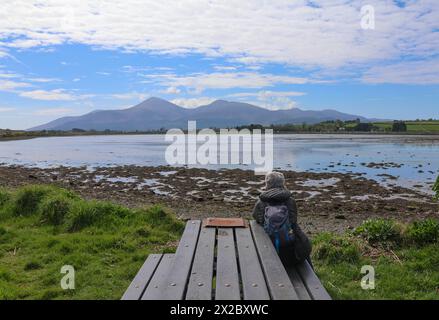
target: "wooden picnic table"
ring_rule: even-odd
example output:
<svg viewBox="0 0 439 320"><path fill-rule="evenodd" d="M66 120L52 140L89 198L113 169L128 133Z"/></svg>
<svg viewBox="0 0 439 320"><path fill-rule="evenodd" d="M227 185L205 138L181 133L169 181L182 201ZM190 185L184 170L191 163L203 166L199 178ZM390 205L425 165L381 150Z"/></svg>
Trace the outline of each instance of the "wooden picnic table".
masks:
<svg viewBox="0 0 439 320"><path fill-rule="evenodd" d="M189 220L187 224L175 254L150 254L121 299L124 300L276 300L327 300L331 298L307 261L301 264L286 269L282 263L271 241L262 228L255 221L251 221L247 227L212 227L202 226L202 222L198 220Z"/></svg>

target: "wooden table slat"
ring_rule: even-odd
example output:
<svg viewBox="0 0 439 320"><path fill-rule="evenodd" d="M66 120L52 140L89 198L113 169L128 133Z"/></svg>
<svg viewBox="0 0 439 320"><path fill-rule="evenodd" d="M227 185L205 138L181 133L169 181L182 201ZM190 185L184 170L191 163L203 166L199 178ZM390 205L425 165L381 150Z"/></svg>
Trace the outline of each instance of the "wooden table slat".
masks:
<svg viewBox="0 0 439 320"><path fill-rule="evenodd" d="M216 228L201 228L200 234L190 277L186 296L186 300L212 300L212 286L214 263L215 240L216 232Z"/></svg>
<svg viewBox="0 0 439 320"><path fill-rule="evenodd" d="M251 233L250 228L235 228L236 241L238 250L238 258L240 267L244 300L269 300L270 297L262 269Z"/></svg>
<svg viewBox="0 0 439 320"><path fill-rule="evenodd" d="M124 300L139 300L147 286L153 275L162 257L162 254L150 254L138 272L128 288L121 299Z"/></svg>
<svg viewBox="0 0 439 320"><path fill-rule="evenodd" d="M218 233L217 256L216 283L215 300L240 300L240 288L238 270L235 246L233 229L219 228Z"/></svg>
<svg viewBox="0 0 439 320"><path fill-rule="evenodd" d="M299 300L312 300L312 299L308 291L306 286L303 282L303 281L301 277L297 271L295 265L294 267L290 267L286 269L290 279L293 285L298 296Z"/></svg>
<svg viewBox="0 0 439 320"><path fill-rule="evenodd" d="M332 300L330 296L320 281L312 268L308 262L306 261L296 267L309 293L313 300Z"/></svg>
<svg viewBox="0 0 439 320"><path fill-rule="evenodd" d="M270 239L261 226L256 223L256 221L252 221L250 223L255 243L259 256L271 297L274 300L298 300L298 297L285 269Z"/></svg>
<svg viewBox="0 0 439 320"><path fill-rule="evenodd" d="M264 300L268 299L281 300L331 300L330 296L307 261L301 264L289 267L286 260L286 270L270 239L261 226L254 221L250 221L250 228L227 228L223 227L201 228L201 220L188 221L175 254L150 254L122 297L122 300L175 300L211 300L213 296L217 300ZM216 271L215 268L215 253L216 255Z"/></svg>
<svg viewBox="0 0 439 320"><path fill-rule="evenodd" d="M167 279L169 275L169 272L174 261L174 254L164 254L152 278L141 299L144 300L161 300L161 294L163 290L167 284Z"/></svg>
<svg viewBox="0 0 439 320"><path fill-rule="evenodd" d="M167 281L167 285L163 290L161 298L163 300L182 300L184 296L194 256L200 230L201 221L197 220L192 220L187 222L186 226L175 254L173 267L172 265Z"/></svg>

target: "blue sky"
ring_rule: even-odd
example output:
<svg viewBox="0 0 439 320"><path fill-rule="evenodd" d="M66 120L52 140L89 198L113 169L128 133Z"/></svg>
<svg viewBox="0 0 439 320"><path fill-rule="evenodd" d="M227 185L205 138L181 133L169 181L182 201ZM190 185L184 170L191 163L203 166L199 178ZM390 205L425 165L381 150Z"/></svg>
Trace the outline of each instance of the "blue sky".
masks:
<svg viewBox="0 0 439 320"><path fill-rule="evenodd" d="M170 1L82 1L78 3L55 1L14 0L0 5L8 15L0 16L0 128L25 129L63 116L84 114L93 110L126 108L152 96L162 97L189 109L219 99L248 102L269 109L301 108L311 110L332 109L369 117L389 119L439 118L439 1L349 1L345 0L313 1L239 1L184 1L177 3ZM373 18L374 28L365 29L362 24L366 15ZM374 10L363 11L365 3Z"/></svg>

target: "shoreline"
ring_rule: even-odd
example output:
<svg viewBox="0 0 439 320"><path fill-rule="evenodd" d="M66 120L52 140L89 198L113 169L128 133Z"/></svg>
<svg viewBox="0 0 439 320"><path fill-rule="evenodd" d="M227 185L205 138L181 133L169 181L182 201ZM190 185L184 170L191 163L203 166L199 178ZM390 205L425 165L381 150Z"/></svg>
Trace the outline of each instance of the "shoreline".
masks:
<svg viewBox="0 0 439 320"><path fill-rule="evenodd" d="M107 200L133 208L157 204L161 204L173 210L180 219L203 218L211 216L222 217L250 217L255 202L263 187L263 177L255 176L252 170L230 169L211 170L205 169L163 166L153 167L128 166L106 167L98 167L92 170L82 167L32 168L15 165L11 166L0 165L0 187L13 188L28 184L52 184L75 191L87 199ZM394 218L408 222L415 219L439 216L439 203L432 201L432 197L410 189L396 186L385 187L373 180L367 179L358 174L281 171L285 174L287 188L292 192L298 206L299 214L299 222L306 232L312 234L323 231L342 233L355 227L368 218Z"/></svg>
<svg viewBox="0 0 439 320"><path fill-rule="evenodd" d="M39 137L28 136L24 136L26 137L0 137L0 142L5 141L10 141L23 140L27 140L37 138Z"/></svg>
<svg viewBox="0 0 439 320"><path fill-rule="evenodd" d="M273 132L274 135L321 135L354 136L367 136L404 137L428 137L433 138L425 140L439 140L439 133L431 132L426 132L410 133L400 132L396 133L392 132L344 132L291 132L288 131L284 132ZM10 137L0 136L0 142L5 141L25 140L37 138L64 137L106 136L115 136L122 135L120 136L141 135L165 135L167 132L116 132L112 133L104 132L88 132L86 133L81 133L77 134L73 133L60 134L34 135L26 135L14 137Z"/></svg>

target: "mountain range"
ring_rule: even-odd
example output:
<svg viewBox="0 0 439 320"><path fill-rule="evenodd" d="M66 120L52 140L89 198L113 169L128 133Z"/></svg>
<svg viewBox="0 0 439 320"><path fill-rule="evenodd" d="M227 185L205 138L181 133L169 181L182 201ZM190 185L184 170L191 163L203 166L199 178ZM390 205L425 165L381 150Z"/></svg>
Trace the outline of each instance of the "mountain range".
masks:
<svg viewBox="0 0 439 320"><path fill-rule="evenodd" d="M187 128L187 120L197 120L197 128L223 128L254 124L270 125L291 123L296 124L306 123L311 124L332 120L340 120L345 121L359 119L364 122L373 120L359 116L343 113L333 110L309 111L296 108L285 110L270 110L246 103L217 100L209 104L190 109L184 108L163 99L152 97L130 108L118 110L97 110L81 116L74 116L64 117L28 130L61 130L65 131L74 129L97 130L143 131L174 128Z"/></svg>

